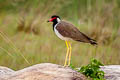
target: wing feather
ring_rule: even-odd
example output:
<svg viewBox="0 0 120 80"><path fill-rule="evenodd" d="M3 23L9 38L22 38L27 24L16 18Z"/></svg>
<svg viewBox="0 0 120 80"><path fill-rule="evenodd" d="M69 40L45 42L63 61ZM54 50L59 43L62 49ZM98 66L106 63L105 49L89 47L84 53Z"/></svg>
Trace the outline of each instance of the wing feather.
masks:
<svg viewBox="0 0 120 80"><path fill-rule="evenodd" d="M90 40L93 40L91 39L87 36L78 30L75 26L70 23L63 21L61 21L56 27L56 28L61 35L65 37L72 38L74 40L82 42L90 43Z"/></svg>

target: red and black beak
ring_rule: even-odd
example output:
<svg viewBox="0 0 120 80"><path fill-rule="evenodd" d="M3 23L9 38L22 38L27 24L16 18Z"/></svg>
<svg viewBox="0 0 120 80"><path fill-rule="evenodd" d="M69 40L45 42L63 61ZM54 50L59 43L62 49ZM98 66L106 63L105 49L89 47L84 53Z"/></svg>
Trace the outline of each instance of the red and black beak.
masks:
<svg viewBox="0 0 120 80"><path fill-rule="evenodd" d="M55 19L57 18L55 17L53 18L52 18L46 22L51 22Z"/></svg>

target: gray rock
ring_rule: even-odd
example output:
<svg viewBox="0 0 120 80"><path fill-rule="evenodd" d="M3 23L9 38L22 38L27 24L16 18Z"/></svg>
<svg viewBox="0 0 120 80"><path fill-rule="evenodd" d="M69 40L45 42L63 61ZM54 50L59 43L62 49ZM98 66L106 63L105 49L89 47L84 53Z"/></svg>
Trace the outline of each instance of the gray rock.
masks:
<svg viewBox="0 0 120 80"><path fill-rule="evenodd" d="M106 80L120 80L120 65L109 65L107 66L101 66L101 71L102 69L105 73L105 76Z"/></svg>
<svg viewBox="0 0 120 80"><path fill-rule="evenodd" d="M11 69L6 67L0 66L0 80L2 80L6 77L11 75L11 74L15 72L16 71L14 71Z"/></svg>
<svg viewBox="0 0 120 80"><path fill-rule="evenodd" d="M4 79L9 80L86 80L86 77L78 72L75 71L67 67L64 67L59 65L48 63L41 63L43 64L39 64L26 68L23 69L15 72L11 74L11 75Z"/></svg>
<svg viewBox="0 0 120 80"><path fill-rule="evenodd" d="M14 72L15 72L15 71L11 69L6 67L0 66L0 76L9 75Z"/></svg>
<svg viewBox="0 0 120 80"><path fill-rule="evenodd" d="M14 71L6 67L4 67L0 66L0 80L87 80L85 76L81 74L80 73L73 70L68 67L64 67L59 65L48 63L43 63L41 64L33 65L33 66L22 69L23 70ZM105 73L105 76L106 80L120 80L120 65L109 65L107 66L101 66L101 71L102 69Z"/></svg>

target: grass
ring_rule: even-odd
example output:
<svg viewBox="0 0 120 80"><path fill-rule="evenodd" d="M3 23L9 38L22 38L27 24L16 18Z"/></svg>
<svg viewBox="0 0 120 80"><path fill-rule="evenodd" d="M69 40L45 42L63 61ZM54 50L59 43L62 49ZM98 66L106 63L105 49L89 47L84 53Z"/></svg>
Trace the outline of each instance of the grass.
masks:
<svg viewBox="0 0 120 80"><path fill-rule="evenodd" d="M89 36L97 40L99 44L97 48L94 46L87 44L72 41L72 63L77 67L88 64L89 60L94 57L95 58L99 60L104 64L106 65L111 64L120 64L120 50L119 40L120 40L119 36L120 17L120 13L119 0L110 1L106 0L99 0L101 1L95 0L96 1L88 0L78 0L74 1L74 0L69 1L69 0L64 1L64 0L59 1L57 0L53 0L52 2L47 0L36 0L33 2L32 0L20 2L19 0L15 2L11 0L10 5L8 1L6 3L2 0L1 1L2 8L0 5L1 10L0 17L0 65L9 67L15 70L21 69L28 66L35 64L47 62L63 65L65 57L66 49L66 47L64 41L63 41L56 37L56 36L52 30L52 24L46 22L50 17L53 14L57 14L61 16L61 18L69 21L72 23L83 32ZM28 62L26 62L22 55L26 58ZM9 10L8 8L9 5ZM29 62L30 64L27 63Z"/></svg>

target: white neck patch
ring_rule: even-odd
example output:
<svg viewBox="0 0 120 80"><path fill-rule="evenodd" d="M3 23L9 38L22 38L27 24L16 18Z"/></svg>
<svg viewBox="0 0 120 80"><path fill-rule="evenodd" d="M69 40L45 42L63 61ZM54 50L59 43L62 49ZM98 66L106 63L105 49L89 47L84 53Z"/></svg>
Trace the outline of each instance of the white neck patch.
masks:
<svg viewBox="0 0 120 80"><path fill-rule="evenodd" d="M61 21L60 18L57 18L57 22L60 22Z"/></svg>

